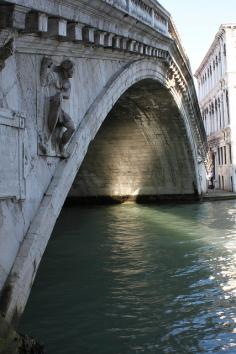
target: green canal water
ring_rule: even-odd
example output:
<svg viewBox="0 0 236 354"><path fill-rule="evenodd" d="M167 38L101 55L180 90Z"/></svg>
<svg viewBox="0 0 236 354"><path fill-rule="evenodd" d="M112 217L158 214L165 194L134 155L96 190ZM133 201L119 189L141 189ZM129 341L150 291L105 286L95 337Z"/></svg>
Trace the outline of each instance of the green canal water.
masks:
<svg viewBox="0 0 236 354"><path fill-rule="evenodd" d="M64 208L60 216L43 259L22 321L20 330L41 340L45 345L48 354L110 354L221 353L236 354L236 201L229 201L198 204L153 206L130 204L110 206Z"/></svg>

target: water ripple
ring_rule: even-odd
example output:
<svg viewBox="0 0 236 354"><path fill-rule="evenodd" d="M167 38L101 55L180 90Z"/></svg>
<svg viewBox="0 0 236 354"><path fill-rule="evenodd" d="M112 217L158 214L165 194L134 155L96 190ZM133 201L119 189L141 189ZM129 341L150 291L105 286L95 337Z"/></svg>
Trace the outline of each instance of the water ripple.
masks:
<svg viewBox="0 0 236 354"><path fill-rule="evenodd" d="M46 342L46 346L49 354L168 354L172 353L181 354L203 353L228 354L236 353L236 221L236 202L230 202L154 207L131 204L101 208L67 209L63 210L41 265L21 326L21 330Z"/></svg>

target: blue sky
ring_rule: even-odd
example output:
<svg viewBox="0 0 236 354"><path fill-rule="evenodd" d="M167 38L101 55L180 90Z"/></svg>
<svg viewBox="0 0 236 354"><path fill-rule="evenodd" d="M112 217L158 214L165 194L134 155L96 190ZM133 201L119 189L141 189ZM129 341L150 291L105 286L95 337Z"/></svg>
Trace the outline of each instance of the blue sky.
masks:
<svg viewBox="0 0 236 354"><path fill-rule="evenodd" d="M236 0L159 0L160 4L171 14L181 38L184 47L190 60L193 73L195 72L213 40L216 33L222 23L236 23Z"/></svg>

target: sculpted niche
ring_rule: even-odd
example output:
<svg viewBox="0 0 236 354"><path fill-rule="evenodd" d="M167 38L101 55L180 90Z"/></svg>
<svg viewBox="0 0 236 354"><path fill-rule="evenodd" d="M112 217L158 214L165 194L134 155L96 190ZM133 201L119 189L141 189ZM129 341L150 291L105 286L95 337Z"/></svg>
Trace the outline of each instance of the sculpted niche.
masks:
<svg viewBox="0 0 236 354"><path fill-rule="evenodd" d="M73 76L74 70L74 64L69 59L62 61L60 65L55 65L51 58L46 57L42 58L40 74L41 85L44 91L43 96L44 103L43 120L44 120L42 129L40 133L40 149L43 154L54 156L59 156L63 158L69 157L66 151L66 146L75 131L75 126L73 120L63 108L63 103L65 100L69 100L71 91L71 85L70 80Z"/></svg>

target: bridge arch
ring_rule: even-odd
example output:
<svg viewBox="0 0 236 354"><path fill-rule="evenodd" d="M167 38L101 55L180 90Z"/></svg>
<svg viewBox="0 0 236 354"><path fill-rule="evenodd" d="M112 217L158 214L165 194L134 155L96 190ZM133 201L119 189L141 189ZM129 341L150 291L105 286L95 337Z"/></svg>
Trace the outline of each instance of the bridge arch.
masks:
<svg viewBox="0 0 236 354"><path fill-rule="evenodd" d="M113 202L129 200L142 201L152 201L156 200L186 198L191 199L195 197L197 185L193 155L187 134L184 121L173 97L168 89L159 81L151 79L143 79L129 87L117 101L102 123L94 139L90 142L89 147L69 194L70 200L88 203Z"/></svg>
<svg viewBox="0 0 236 354"><path fill-rule="evenodd" d="M23 311L29 295L32 284L55 223L74 180L86 155L91 141L95 138L99 130L109 113L119 100L127 100L125 92L138 92L131 88L147 88L149 84L156 88L161 90L167 95L169 104L175 106L176 121L181 128L184 136L183 143L186 142L190 151L188 163L191 173L191 187L194 180L195 192L201 194L201 174L202 162L199 158L199 147L198 143L201 139L198 128L189 117L193 114L191 110L191 99L187 89L180 88L177 83L169 79L168 72L168 67L164 61L158 60L154 60L150 58L131 62L114 74L90 107L81 122L69 145L68 150L70 155L68 159L59 161L55 171L54 175L42 200L38 210L22 243L11 272L6 283L5 288L8 293L7 300L2 311L9 322L15 316L19 317ZM156 104L155 99L152 103ZM153 93L151 98L154 99Z"/></svg>

